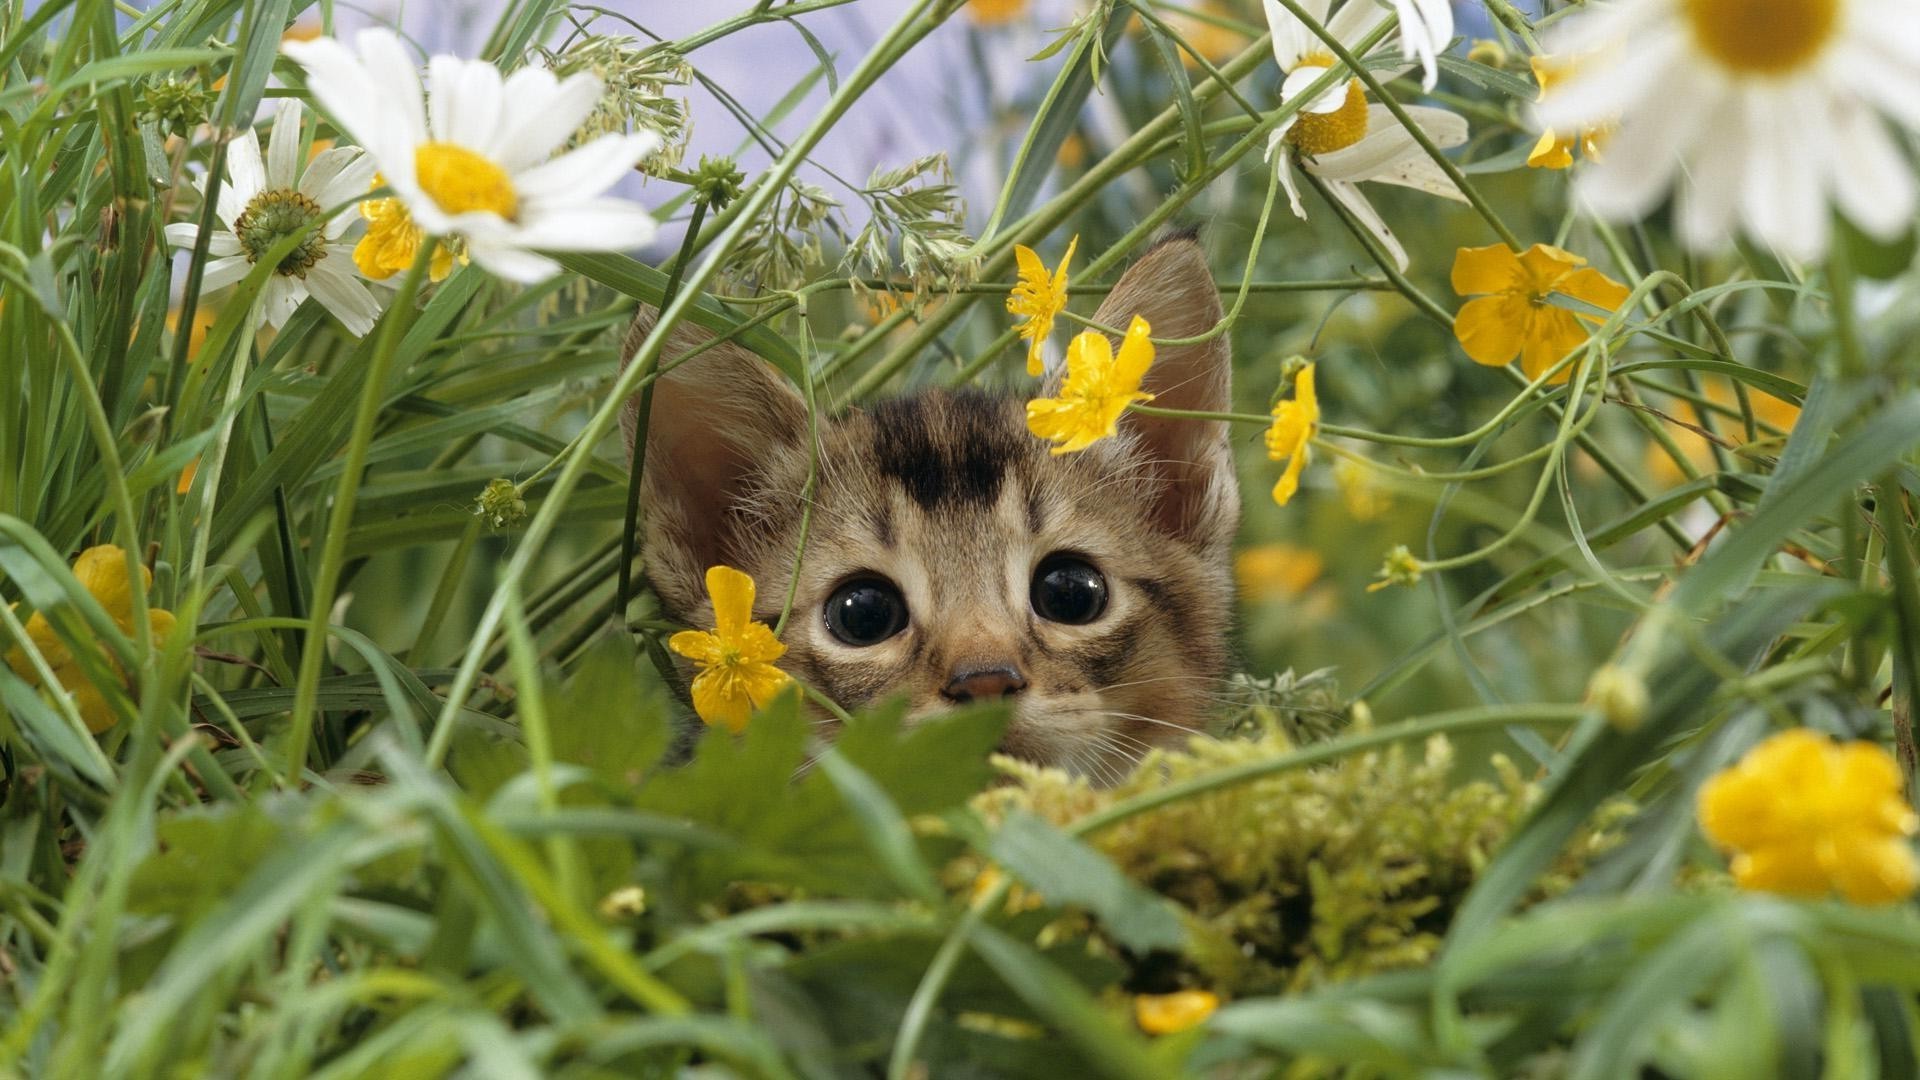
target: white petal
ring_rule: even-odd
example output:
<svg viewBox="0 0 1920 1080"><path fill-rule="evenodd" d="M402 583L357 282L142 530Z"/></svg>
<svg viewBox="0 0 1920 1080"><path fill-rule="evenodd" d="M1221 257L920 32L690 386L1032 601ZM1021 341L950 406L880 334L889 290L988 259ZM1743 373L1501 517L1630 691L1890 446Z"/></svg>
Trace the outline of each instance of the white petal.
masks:
<svg viewBox="0 0 1920 1080"><path fill-rule="evenodd" d="M491 63L475 60L462 60L449 56L434 56L430 63L431 92L429 96L430 125L434 138L467 148L496 161L495 145L501 119L502 87L500 72Z"/></svg>
<svg viewBox="0 0 1920 1080"><path fill-rule="evenodd" d="M1405 250L1363 193L1353 184L1340 181L1329 181L1327 187L1337 200L1351 212L1383 245L1401 272L1408 270L1409 261Z"/></svg>
<svg viewBox="0 0 1920 1080"><path fill-rule="evenodd" d="M1279 169L1279 179L1288 196L1290 209L1298 219L1306 220L1306 215L1293 169L1293 156L1282 142L1280 157L1273 167ZM1269 156L1271 159L1274 147L1270 141Z"/></svg>
<svg viewBox="0 0 1920 1080"><path fill-rule="evenodd" d="M1385 20L1387 12L1368 0L1347 0L1325 25L1330 35L1351 50L1375 27ZM1314 35L1312 49L1321 52L1330 52L1324 42ZM1393 33L1404 35L1408 31L1405 23ZM1389 35L1386 43L1391 44L1393 35Z"/></svg>
<svg viewBox="0 0 1920 1080"><path fill-rule="evenodd" d="M628 135L605 135L586 145L513 177L514 187L522 199L593 197L602 193L631 172L635 164L656 150L661 144L661 138L651 131Z"/></svg>
<svg viewBox="0 0 1920 1080"><path fill-rule="evenodd" d="M360 280L349 271L335 267L336 258L347 254L344 249L333 251L310 270L306 279L306 285L311 294L337 318L350 335L357 337L363 336L373 327L381 310L379 302Z"/></svg>
<svg viewBox="0 0 1920 1080"><path fill-rule="evenodd" d="M1317 157L1318 171L1321 175L1356 181L1369 179L1398 161L1417 155L1425 158L1425 152L1394 116L1382 105L1372 104L1368 112L1368 134L1352 145ZM1423 106L1403 106L1411 118L1438 148L1444 149L1462 145L1467 138L1467 124L1464 118L1445 110Z"/></svg>
<svg viewBox="0 0 1920 1080"><path fill-rule="evenodd" d="M369 81L363 92L381 112L397 122L399 130L413 146L425 141L427 136L423 98L416 62L393 33L382 29L361 30L356 38Z"/></svg>
<svg viewBox="0 0 1920 1080"><path fill-rule="evenodd" d="M1700 67L1687 53L1687 41L1679 32L1649 33L1629 48L1610 49L1584 63L1564 82L1559 84L1533 109L1535 124L1541 128L1566 129L1597 126L1623 116L1636 119L1643 113L1660 111L1670 103L1675 89L1671 75Z"/></svg>
<svg viewBox="0 0 1920 1080"><path fill-rule="evenodd" d="M1912 222L1916 195L1914 178L1880 119L1858 101L1835 102L1834 135L1840 153L1829 163L1837 201L1848 219L1871 236L1884 241L1893 239Z"/></svg>
<svg viewBox="0 0 1920 1080"><path fill-rule="evenodd" d="M176 223L165 226L164 234L171 245L180 249L190 251L195 244L199 233L198 226L193 223ZM242 247L233 233L217 229L209 239L208 255L216 258L241 254Z"/></svg>
<svg viewBox="0 0 1920 1080"><path fill-rule="evenodd" d="M265 171L257 135L252 128L246 128L242 134L230 142L227 153L228 186L234 197L242 206L265 189Z"/></svg>
<svg viewBox="0 0 1920 1080"><path fill-rule="evenodd" d="M1304 65L1287 73L1281 89L1281 101L1289 102L1304 94L1311 85L1327 72L1329 68L1317 65ZM1329 88L1303 106L1301 111L1324 114L1338 111L1345 103L1349 86L1347 82L1336 80Z"/></svg>
<svg viewBox="0 0 1920 1080"><path fill-rule="evenodd" d="M270 326L279 329L307 297L307 290L299 279L275 273L269 277L261 301L261 316Z"/></svg>
<svg viewBox="0 0 1920 1080"><path fill-rule="evenodd" d="M473 260L495 276L524 284L534 284L551 277L560 271L560 267L549 259L511 246L474 243L469 243L468 252Z"/></svg>
<svg viewBox="0 0 1920 1080"><path fill-rule="evenodd" d="M201 283L201 294L209 293L234 283L244 277L251 268L251 263L242 255L237 254L209 261L204 268Z"/></svg>
<svg viewBox="0 0 1920 1080"><path fill-rule="evenodd" d="M547 159L573 134L593 111L604 90L598 78L580 73L558 82L546 69L529 66L516 70L506 81L502 122L491 157L510 173L517 173Z"/></svg>
<svg viewBox="0 0 1920 1080"><path fill-rule="evenodd" d="M1676 202L1677 224L1682 241L1693 250L1718 251L1731 247L1734 219L1737 211L1741 181L1746 170L1743 125L1736 120L1732 123L1709 125L1703 129L1690 154Z"/></svg>
<svg viewBox="0 0 1920 1080"><path fill-rule="evenodd" d="M1452 11L1446 0L1394 0L1394 6L1400 17L1400 30L1402 57L1410 60L1417 57L1423 70L1423 89L1432 91L1437 79L1437 57L1451 42L1453 31Z"/></svg>
<svg viewBox="0 0 1920 1080"><path fill-rule="evenodd" d="M300 192L326 208L363 196L371 190L373 176L376 170L376 163L356 147L336 147L324 151L313 159L302 176L299 185Z"/></svg>
<svg viewBox="0 0 1920 1080"><path fill-rule="evenodd" d="M1741 192L1741 213L1752 234L1800 261L1815 258L1826 248L1829 212L1814 160L1793 137L1809 119L1800 96L1789 92L1747 92L1744 102L1749 141L1748 168Z"/></svg>
<svg viewBox="0 0 1920 1080"><path fill-rule="evenodd" d="M1580 191L1601 216L1617 219L1637 218L1649 212L1663 197L1686 149L1699 143L1700 133L1715 122L1721 110L1721 97L1705 79L1677 77L1669 81L1676 86L1657 110L1651 109L1624 122L1607 141L1603 160L1588 166L1579 178Z"/></svg>
<svg viewBox="0 0 1920 1080"><path fill-rule="evenodd" d="M651 242L658 231L657 222L644 208L630 201L614 198L597 198L572 202L550 208L529 207L523 216L517 242L532 248L557 251L625 251L641 247Z"/></svg>
<svg viewBox="0 0 1920 1080"><path fill-rule="evenodd" d="M280 98L276 105L269 139L265 173L265 188L272 190L292 189L295 185L302 132L302 107L298 98Z"/></svg>
<svg viewBox="0 0 1920 1080"><path fill-rule="evenodd" d="M1897 49L1888 41L1870 40L1845 42L1836 49L1834 72L1857 93L1897 119L1906 127L1920 129L1920 61L1909 61L1897 55Z"/></svg>
<svg viewBox="0 0 1920 1080"><path fill-rule="evenodd" d="M1275 0L1263 0L1265 13L1271 34L1276 63L1282 71L1292 70L1307 53L1322 47L1322 43L1297 19ZM1302 8L1323 21L1328 0L1301 0Z"/></svg>
<svg viewBox="0 0 1920 1080"><path fill-rule="evenodd" d="M1377 171L1367 179L1373 182L1410 188L1463 203L1468 201L1465 195L1433 160L1422 152L1415 155L1410 155Z"/></svg>

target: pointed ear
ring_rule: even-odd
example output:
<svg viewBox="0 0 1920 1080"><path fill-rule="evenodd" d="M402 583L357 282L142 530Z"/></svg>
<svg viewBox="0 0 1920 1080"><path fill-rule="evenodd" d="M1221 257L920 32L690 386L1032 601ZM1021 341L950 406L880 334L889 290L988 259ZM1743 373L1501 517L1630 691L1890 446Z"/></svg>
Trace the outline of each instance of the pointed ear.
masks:
<svg viewBox="0 0 1920 1080"><path fill-rule="evenodd" d="M770 463L804 447L807 415L803 399L774 368L733 342L714 345L682 360L714 339L712 333L684 321L670 336L662 352L649 415L641 497L641 525L646 573L671 614L683 618L698 610L705 598L704 573L709 566L723 564L744 568L748 554L744 530L772 507L764 489ZM627 333L622 350L623 369L651 331L658 312L643 307ZM635 394L621 412L622 429L631 464L641 395Z"/></svg>
<svg viewBox="0 0 1920 1080"><path fill-rule="evenodd" d="M1156 418L1128 414L1121 421L1122 430L1134 433L1159 481L1152 510L1155 521L1164 531L1207 547L1230 545L1239 521L1239 498L1226 422ZM1147 320L1155 338L1188 338L1212 330L1225 313L1203 251L1191 233L1176 233L1161 240L1125 272L1094 317L1105 326L1125 327L1135 314ZM1230 408L1231 351L1227 333L1192 346L1159 346L1142 388L1155 395L1154 406L1173 409L1224 412Z"/></svg>

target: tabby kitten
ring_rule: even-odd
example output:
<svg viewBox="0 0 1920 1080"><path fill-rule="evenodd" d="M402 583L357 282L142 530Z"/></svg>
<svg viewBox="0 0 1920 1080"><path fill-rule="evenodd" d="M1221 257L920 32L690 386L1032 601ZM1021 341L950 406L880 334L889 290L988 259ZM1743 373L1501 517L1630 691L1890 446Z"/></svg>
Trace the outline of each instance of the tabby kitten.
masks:
<svg viewBox="0 0 1920 1080"><path fill-rule="evenodd" d="M1229 555L1240 508L1225 424L1125 416L1118 437L1060 457L1026 429L1022 397L929 389L820 422L818 486L781 666L849 708L903 694L917 716L979 699L1007 698L1014 710L1002 748L1012 755L1109 779L1151 747L1179 739L1204 725L1209 688L1225 673L1233 591ZM702 574L715 563L741 568L759 583L757 619L774 620L790 584L808 464L806 408L782 375L743 349L723 343L661 376L652 403L642 495L645 569L670 618L693 626L713 625ZM1141 314L1161 339L1193 336L1212 328L1223 312L1202 251L1189 234L1164 239L1124 275L1094 318L1113 327ZM1160 407L1219 411L1228 408L1230 353L1225 336L1198 345L1161 348L1145 382ZM711 337L685 326L669 342L662 359L668 364ZM630 357L651 327L654 313L646 310L628 333L624 354ZM637 397L622 416L631 453Z"/></svg>

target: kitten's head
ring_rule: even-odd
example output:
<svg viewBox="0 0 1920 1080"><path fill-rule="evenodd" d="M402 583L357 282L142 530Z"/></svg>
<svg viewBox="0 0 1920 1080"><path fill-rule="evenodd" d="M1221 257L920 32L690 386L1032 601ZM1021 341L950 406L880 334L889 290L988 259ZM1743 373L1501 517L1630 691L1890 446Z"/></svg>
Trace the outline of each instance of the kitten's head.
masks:
<svg viewBox="0 0 1920 1080"><path fill-rule="evenodd" d="M928 390L820 423L818 484L781 665L848 707L905 694L917 715L984 698L1008 698L1014 710L1003 748L1017 756L1100 775L1202 725L1210 688L1225 672L1232 597L1229 550L1240 508L1224 424L1125 416L1118 437L1057 458L1025 428L1024 399ZM808 466L806 408L778 372L736 346L709 348L658 380L651 412L642 496L646 571L670 616L695 626L713 623L702 579L707 566L724 563L749 573L759 585L756 618L775 618L792 580ZM1195 336L1222 316L1215 287L1198 244L1179 237L1158 245L1124 275L1095 319L1113 327L1143 315L1158 338ZM1144 386L1164 408L1227 409L1230 356L1224 335L1202 345L1160 348ZM711 338L690 328L668 342L668 363ZM629 335L629 355L652 324L648 311Z"/></svg>

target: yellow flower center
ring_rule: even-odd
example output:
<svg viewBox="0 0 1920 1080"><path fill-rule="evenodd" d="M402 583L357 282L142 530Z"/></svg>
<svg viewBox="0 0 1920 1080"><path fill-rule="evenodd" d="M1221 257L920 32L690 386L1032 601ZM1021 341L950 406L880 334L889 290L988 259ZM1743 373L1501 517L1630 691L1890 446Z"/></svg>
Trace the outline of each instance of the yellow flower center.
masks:
<svg viewBox="0 0 1920 1080"><path fill-rule="evenodd" d="M1301 111L1287 136L1302 154L1319 155L1343 149L1358 142L1368 131L1368 108L1362 83L1357 78L1349 81L1344 101L1337 110L1325 113Z"/></svg>
<svg viewBox="0 0 1920 1080"><path fill-rule="evenodd" d="M478 154L455 144L443 142L426 142L417 147L415 158L416 175L421 188L441 209L450 214L486 211L511 220L517 212L518 201L509 176L497 165Z"/></svg>
<svg viewBox="0 0 1920 1080"><path fill-rule="evenodd" d="M1841 0L1684 0L1684 8L1699 49L1739 75L1785 75L1803 66L1819 55L1838 30Z"/></svg>

